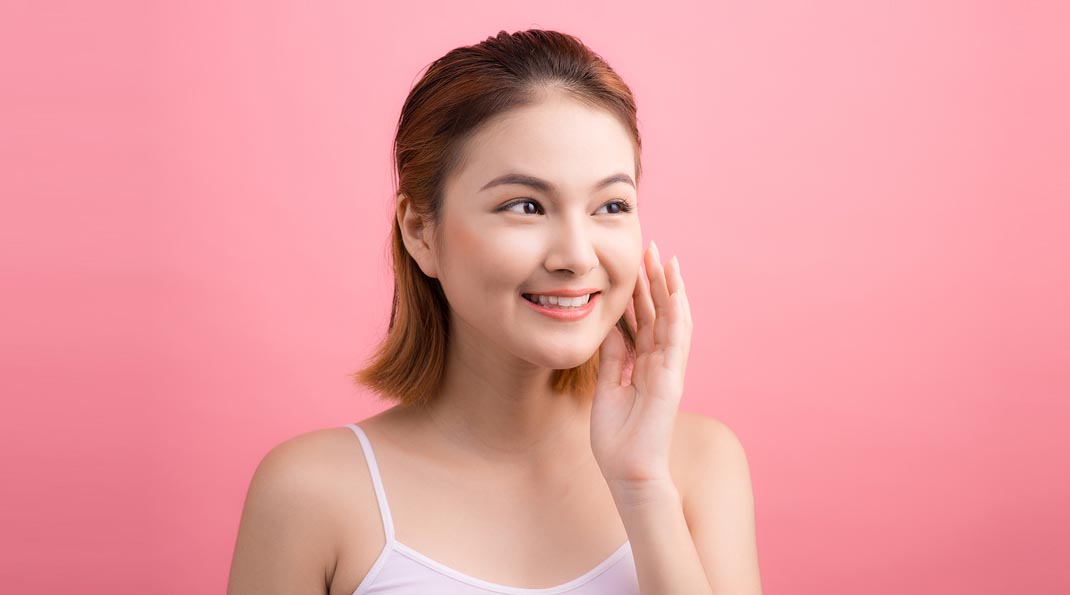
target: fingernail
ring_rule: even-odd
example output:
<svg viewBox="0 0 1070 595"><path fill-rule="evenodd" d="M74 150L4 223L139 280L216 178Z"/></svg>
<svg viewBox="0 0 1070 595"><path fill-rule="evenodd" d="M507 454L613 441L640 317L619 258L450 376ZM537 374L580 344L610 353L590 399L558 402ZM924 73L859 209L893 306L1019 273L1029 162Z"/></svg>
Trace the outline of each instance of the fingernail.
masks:
<svg viewBox="0 0 1070 595"><path fill-rule="evenodd" d="M656 262L660 263L659 252L657 248L656 244L652 239L651 244L651 251L655 261Z"/></svg>

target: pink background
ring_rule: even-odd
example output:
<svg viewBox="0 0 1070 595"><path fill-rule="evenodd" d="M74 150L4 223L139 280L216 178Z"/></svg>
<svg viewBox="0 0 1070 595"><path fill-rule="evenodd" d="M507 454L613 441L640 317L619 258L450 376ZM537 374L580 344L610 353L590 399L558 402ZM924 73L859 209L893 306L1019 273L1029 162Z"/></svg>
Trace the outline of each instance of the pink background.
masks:
<svg viewBox="0 0 1070 595"><path fill-rule="evenodd" d="M391 214L390 142L402 101L423 67L450 49L506 31L537 27L573 32L606 58L637 93L644 149L644 235L681 259L697 324L683 409L719 418L736 431L748 451L755 491L759 551L766 593L1065 593L1070 591L1070 431L1070 233L1070 11L1063 2L912 2L721 2L700 7L660 2L419 3L309 2L34 3L14 2L0 19L2 262L0 463L0 571L5 592L222 593L243 500L254 467L272 445L302 432L362 420L385 407L347 380L386 328L391 286L386 250Z"/></svg>

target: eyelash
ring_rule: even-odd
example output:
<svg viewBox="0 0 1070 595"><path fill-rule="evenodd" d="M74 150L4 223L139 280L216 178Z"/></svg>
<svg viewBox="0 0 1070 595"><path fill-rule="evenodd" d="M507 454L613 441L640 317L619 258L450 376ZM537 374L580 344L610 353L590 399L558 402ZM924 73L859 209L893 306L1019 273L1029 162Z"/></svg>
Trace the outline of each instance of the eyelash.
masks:
<svg viewBox="0 0 1070 595"><path fill-rule="evenodd" d="M621 199L608 202L602 207L612 204L618 204L620 210L616 213L608 213L611 214L622 214L631 212L633 209L632 205L625 200ZM535 204L541 211L541 206L538 205L538 202L532 199L520 199L507 204L498 209L498 211L505 211L519 204L530 203Z"/></svg>

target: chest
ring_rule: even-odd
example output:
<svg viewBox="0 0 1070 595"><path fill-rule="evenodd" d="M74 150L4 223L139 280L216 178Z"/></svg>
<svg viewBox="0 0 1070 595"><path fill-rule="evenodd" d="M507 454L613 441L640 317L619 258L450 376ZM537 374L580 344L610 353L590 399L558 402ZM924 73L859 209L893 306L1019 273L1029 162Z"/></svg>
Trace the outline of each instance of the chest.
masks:
<svg viewBox="0 0 1070 595"><path fill-rule="evenodd" d="M402 454L382 447L376 453L376 470L370 468L349 488L355 492L346 528L340 533L339 555L329 591L330 595L352 595L369 572L411 574L451 575L471 585L508 594L509 589L549 589L600 576L598 580L618 582L620 594L636 582L628 537L609 490L596 465L583 466L570 475L528 482L443 469L407 458ZM673 459L674 475L685 476L684 461ZM378 495L372 476L377 472L382 491ZM386 503L388 518L384 519L380 500Z"/></svg>

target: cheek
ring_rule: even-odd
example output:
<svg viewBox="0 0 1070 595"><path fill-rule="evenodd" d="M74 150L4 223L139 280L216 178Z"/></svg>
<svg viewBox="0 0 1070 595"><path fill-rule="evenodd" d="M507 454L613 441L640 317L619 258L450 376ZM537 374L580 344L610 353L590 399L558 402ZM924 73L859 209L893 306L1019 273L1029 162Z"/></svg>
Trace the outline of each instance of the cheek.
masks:
<svg viewBox="0 0 1070 595"><path fill-rule="evenodd" d="M636 281L639 274L642 255L642 239L637 229L635 233L623 232L615 233L606 239L603 264L607 271L612 288L611 293L605 296L607 311L614 319L625 312L631 300Z"/></svg>
<svg viewBox="0 0 1070 595"><path fill-rule="evenodd" d="M464 226L457 225L453 225L445 229L445 238L443 244L443 251L447 257L453 260L466 257L470 254L478 253L482 237L475 230Z"/></svg>
<svg viewBox="0 0 1070 595"><path fill-rule="evenodd" d="M451 229L444 243L444 262L453 286L463 282L468 288L478 288L486 297L488 292L507 288L512 290L528 279L532 262L537 258L538 250L529 235L518 233L497 233L492 230L478 229L473 226L457 226Z"/></svg>
<svg viewBox="0 0 1070 595"><path fill-rule="evenodd" d="M628 284L636 279L640 271L643 249L641 233L637 226L627 233L617 233L610 238L607 253L608 257L606 267L616 283ZM631 284L627 289L631 291Z"/></svg>
<svg viewBox="0 0 1070 595"><path fill-rule="evenodd" d="M479 235L462 226L450 225L442 227L442 238L439 246L438 261L440 272L440 281L452 305L456 308L466 301L469 294L481 292L478 286L478 277L482 264L478 259L482 251Z"/></svg>

